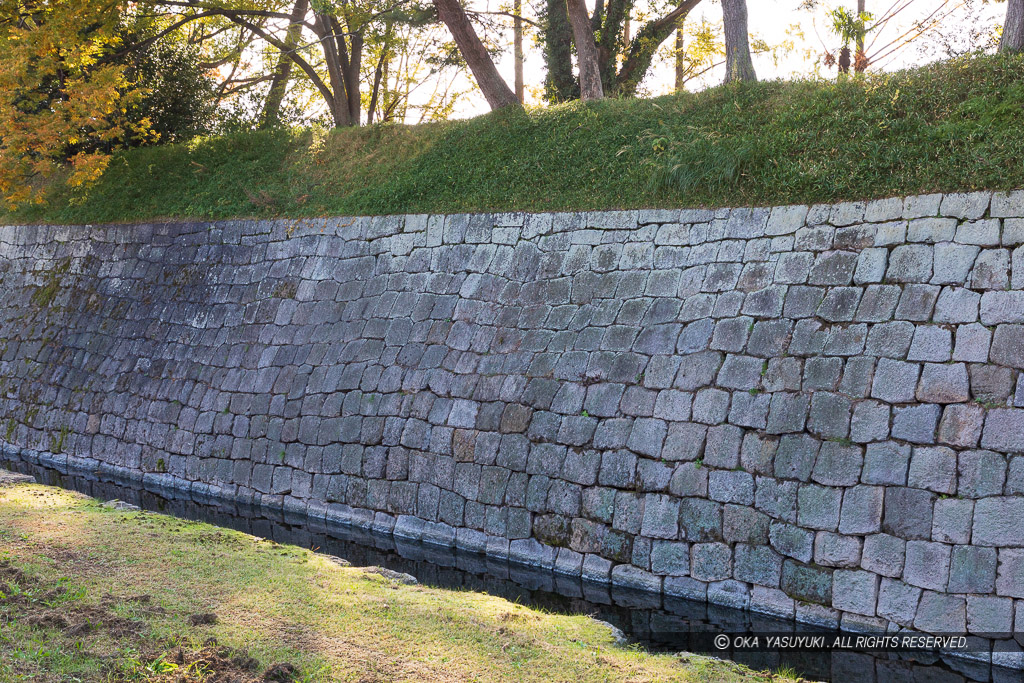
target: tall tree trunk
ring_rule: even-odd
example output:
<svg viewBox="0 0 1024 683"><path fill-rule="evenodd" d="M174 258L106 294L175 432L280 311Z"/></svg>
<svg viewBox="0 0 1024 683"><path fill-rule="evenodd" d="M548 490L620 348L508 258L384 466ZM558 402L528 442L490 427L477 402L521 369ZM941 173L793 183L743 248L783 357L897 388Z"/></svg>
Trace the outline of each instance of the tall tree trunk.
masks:
<svg viewBox="0 0 1024 683"><path fill-rule="evenodd" d="M391 21L387 22L383 38L383 43L378 61L375 68L370 100L367 112L367 125L372 124L375 116L382 83L384 80L384 87L386 92L386 80L385 67L390 59L391 39L393 29L393 25Z"/></svg>
<svg viewBox="0 0 1024 683"><path fill-rule="evenodd" d="M868 65L865 50L865 31L861 31L857 33L856 42L856 52L854 58L854 66L855 72L859 73L865 71ZM866 10L866 0L858 0L857 7L857 20L859 21L861 16Z"/></svg>
<svg viewBox="0 0 1024 683"><path fill-rule="evenodd" d="M752 62L749 43L747 11L746 0L722 0L726 53L726 73L725 82L738 81L757 81L756 76Z"/></svg>
<svg viewBox="0 0 1024 683"><path fill-rule="evenodd" d="M331 97L328 103L331 111L333 121L336 127L343 127L358 124L358 121L353 122L349 111L345 80L343 73L343 61L338 53L338 44L332 37L332 31L330 22L325 16L319 13L315 13L314 27L322 47L331 88Z"/></svg>
<svg viewBox="0 0 1024 683"><path fill-rule="evenodd" d="M477 35L459 0L433 0L440 19L447 26L455 41L460 53L467 63L491 109L494 110L519 104L515 94L509 88L498 72L489 54Z"/></svg>
<svg viewBox="0 0 1024 683"><path fill-rule="evenodd" d="M590 100L604 98L598 61L598 53L589 15L586 7L585 0L567 0L567 9L576 48L580 77L581 100Z"/></svg>
<svg viewBox="0 0 1024 683"><path fill-rule="evenodd" d="M260 128L266 128L275 123L280 118L280 111L290 77L293 61L286 52L281 52L275 71L260 120ZM309 6L309 0L296 0L290 16L290 23L284 41L288 50L294 50L301 38L302 28L301 23L307 14Z"/></svg>
<svg viewBox="0 0 1024 683"><path fill-rule="evenodd" d="M543 27L544 33L543 48L546 69L545 84L545 98L556 103L571 100L578 96L578 86L572 71L572 35L567 13L566 0L547 0L543 18L544 22Z"/></svg>
<svg viewBox="0 0 1024 683"><path fill-rule="evenodd" d="M629 45L623 60L622 66L616 76L614 93L620 96L634 96L640 83L648 71L658 49L673 33L689 13L702 0L682 0L671 12L664 16L646 23L638 32Z"/></svg>
<svg viewBox="0 0 1024 683"><path fill-rule="evenodd" d="M1007 12L999 47L999 53L1018 53L1024 51L1024 0L1008 0Z"/></svg>
<svg viewBox="0 0 1024 683"><path fill-rule="evenodd" d="M513 7L514 21L514 89L516 97L520 104L524 104L524 60L523 43L522 4L522 0L514 0Z"/></svg>
<svg viewBox="0 0 1024 683"><path fill-rule="evenodd" d="M685 89L685 58L684 29L685 17L679 20L675 33L674 75L674 91L678 93Z"/></svg>

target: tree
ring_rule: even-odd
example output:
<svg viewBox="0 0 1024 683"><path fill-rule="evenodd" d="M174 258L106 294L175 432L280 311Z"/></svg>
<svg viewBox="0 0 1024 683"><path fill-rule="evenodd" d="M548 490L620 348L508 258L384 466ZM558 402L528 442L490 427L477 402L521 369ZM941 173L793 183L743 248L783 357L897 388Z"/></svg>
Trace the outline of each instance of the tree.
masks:
<svg viewBox="0 0 1024 683"><path fill-rule="evenodd" d="M602 93L613 96L633 96L650 67L659 48L701 0L673 0L671 4L661 5L662 14L647 20L633 36L629 37L629 19L635 0L597 0L593 13L588 20L597 50L596 60ZM582 21L577 20L571 27L566 0L548 0L541 18L541 41L547 69L545 95L549 101L558 102L579 98L582 93L582 83L572 77L572 47L577 26L582 28ZM578 17L582 15L582 0L572 0L579 3L575 10ZM580 59L577 47L577 57L582 70L585 60Z"/></svg>
<svg viewBox="0 0 1024 683"><path fill-rule="evenodd" d="M127 112L144 94L127 82L124 64L105 60L119 44L119 25L128 3L87 0L64 0L57 2L18 0L0 4L0 195L9 206L43 201L39 182L68 167L66 183L74 188L100 177L108 164L110 151L130 139L147 135L148 121L131 122Z"/></svg>
<svg viewBox="0 0 1024 683"><path fill-rule="evenodd" d="M586 6L585 0L566 0L568 16L573 35L580 75L580 96L582 100L601 99L604 95L599 65L597 46Z"/></svg>
<svg viewBox="0 0 1024 683"><path fill-rule="evenodd" d="M514 0L513 9L514 16L513 23L514 90L519 103L523 104L525 100L524 73L523 30L522 5L522 0Z"/></svg>
<svg viewBox="0 0 1024 683"><path fill-rule="evenodd" d="M1007 12L999 45L999 53L1016 53L1024 51L1024 0L1008 0Z"/></svg>
<svg viewBox="0 0 1024 683"><path fill-rule="evenodd" d="M452 34L460 53L473 74L477 84L492 110L519 105L518 99L499 74L490 56L475 30L459 0L433 0L439 17Z"/></svg>
<svg viewBox="0 0 1024 683"><path fill-rule="evenodd" d="M824 62L827 67L838 63L842 74L845 64L852 64L855 72L863 72L871 65L879 65L892 58L913 42L931 34L937 34L943 25L954 13L971 4L968 0L932 0L927 13L904 28L899 28L894 37L884 44L878 44L885 28L896 21L915 5L919 0L895 0L879 17L867 11L865 0L857 0L857 14L843 7L839 7L829 12L832 32L838 35L843 44L838 57L825 45ZM802 0L801 9L813 11L818 5L817 0ZM853 41L856 45L856 53L849 59L849 45Z"/></svg>
<svg viewBox="0 0 1024 683"><path fill-rule="evenodd" d="M722 0L724 29L726 52L726 71L725 82L738 81L756 81L757 77L752 63L749 40L746 0Z"/></svg>
<svg viewBox="0 0 1024 683"><path fill-rule="evenodd" d="M302 23L309 11L309 0L296 0L290 16L289 23L284 40L285 50L280 52L278 58L270 88L267 95L259 124L261 128L267 128L279 122L281 113L281 108L291 76L293 61L288 53L297 49L302 36Z"/></svg>

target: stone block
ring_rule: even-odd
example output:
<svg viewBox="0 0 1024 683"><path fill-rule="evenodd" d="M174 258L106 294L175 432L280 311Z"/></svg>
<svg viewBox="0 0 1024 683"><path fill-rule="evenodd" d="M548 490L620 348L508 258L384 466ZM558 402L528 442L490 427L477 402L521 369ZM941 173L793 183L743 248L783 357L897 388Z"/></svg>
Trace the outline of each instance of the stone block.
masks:
<svg viewBox="0 0 1024 683"><path fill-rule="evenodd" d="M679 522L681 538L693 542L721 541L723 528L722 517L722 504L713 501L697 498L685 498L679 501Z"/></svg>
<svg viewBox="0 0 1024 683"><path fill-rule="evenodd" d="M772 396L767 423L767 433L772 434L782 434L802 431L806 422L810 402L810 398L806 394L782 392Z"/></svg>
<svg viewBox="0 0 1024 683"><path fill-rule="evenodd" d="M968 282L972 290L1005 290L1009 287L1010 253L1008 249L986 249L981 251L975 262Z"/></svg>
<svg viewBox="0 0 1024 683"><path fill-rule="evenodd" d="M1004 452L1024 452L1024 409L994 409L988 411L982 435L981 444L983 448Z"/></svg>
<svg viewBox="0 0 1024 683"><path fill-rule="evenodd" d="M650 494L645 496L643 522L640 534L651 538L674 539L679 535L679 500L672 496L657 494Z"/></svg>
<svg viewBox="0 0 1024 683"><path fill-rule="evenodd" d="M802 481L808 481L814 468L820 446L820 442L807 435L786 435L781 438L775 457L774 473L777 478L796 479Z"/></svg>
<svg viewBox="0 0 1024 683"><path fill-rule="evenodd" d="M660 457L667 431L667 424L662 420L651 418L638 418L634 422L630 436L627 442L627 448L637 453L651 457Z"/></svg>
<svg viewBox="0 0 1024 683"><path fill-rule="evenodd" d="M915 397L915 391L921 371L921 365L887 358L881 358L878 363L875 373L871 393L871 397L890 403L905 403L913 401Z"/></svg>
<svg viewBox="0 0 1024 683"><path fill-rule="evenodd" d="M713 500L725 503L731 503L743 505L754 505L754 479L752 475L744 471L714 470L709 475L709 497Z"/></svg>
<svg viewBox="0 0 1024 683"><path fill-rule="evenodd" d="M837 534L825 531L816 533L814 548L814 563L822 566L833 567L858 567L861 560L861 540L856 537Z"/></svg>
<svg viewBox="0 0 1024 683"><path fill-rule="evenodd" d="M974 505L974 501L951 498L940 498L934 505L932 539L937 542L967 544L970 540Z"/></svg>
<svg viewBox="0 0 1024 683"><path fill-rule="evenodd" d="M921 244L906 244L894 248L890 254L886 277L886 281L901 283L921 283L928 282L932 276L933 254L933 247Z"/></svg>
<svg viewBox="0 0 1024 683"><path fill-rule="evenodd" d="M794 481L785 481L767 477L758 477L756 481L755 500L755 507L771 517L777 519L790 522L796 522L797 516L797 506L798 484Z"/></svg>
<svg viewBox="0 0 1024 683"><path fill-rule="evenodd" d="M732 552L728 545L721 543L694 543L691 548L691 563L690 574L694 579L702 581L718 581L728 578L732 575Z"/></svg>
<svg viewBox="0 0 1024 683"><path fill-rule="evenodd" d="M733 574L738 580L769 587L778 587L781 577L783 557L765 545L758 545L736 544L735 549Z"/></svg>
<svg viewBox="0 0 1024 683"><path fill-rule="evenodd" d="M966 606L964 598L930 591L924 591L919 602L916 616L913 623L913 628L930 633L964 633L966 629Z"/></svg>
<svg viewBox="0 0 1024 683"><path fill-rule="evenodd" d="M662 577L654 575L649 572L627 564L619 564L612 568L610 576L611 584L640 591L660 592L662 588Z"/></svg>
<svg viewBox="0 0 1024 683"><path fill-rule="evenodd" d="M719 468L734 468L738 466L739 460L739 453L742 442L743 430L735 425L718 425L708 429L707 438L704 454L704 464Z"/></svg>
<svg viewBox="0 0 1024 683"><path fill-rule="evenodd" d="M824 438L845 438L849 435L850 421L851 401L844 396L827 392L820 391L813 393L807 427L808 431Z"/></svg>
<svg viewBox="0 0 1024 683"><path fill-rule="evenodd" d="M839 521L842 496L842 489L808 484L800 486L798 493L798 523L800 527L836 531Z"/></svg>
<svg viewBox="0 0 1024 683"><path fill-rule="evenodd" d="M865 461L861 479L865 484L885 484L902 486L906 484L911 450L911 446L890 441L868 444L866 448Z"/></svg>
<svg viewBox="0 0 1024 683"><path fill-rule="evenodd" d="M933 507L936 495L928 491L917 489L896 487L887 489L885 497L882 528L883 532L908 540L918 539L925 540L930 538L932 529ZM975 523L975 542L977 542L977 517Z"/></svg>
<svg viewBox="0 0 1024 683"><path fill-rule="evenodd" d="M651 553L651 570L653 574L676 576L685 576L689 574L690 558L690 549L689 544L682 542L664 541L658 540L653 543Z"/></svg>
<svg viewBox="0 0 1024 683"><path fill-rule="evenodd" d="M873 534L865 537L862 553L861 566L867 570L885 576L898 578L902 576L905 558L906 541L900 538L886 534Z"/></svg>
<svg viewBox="0 0 1024 683"><path fill-rule="evenodd" d="M967 597L967 629L969 633L980 634L1004 634L1012 632L1013 628L1014 605L1012 599L988 596L972 595Z"/></svg>
<svg viewBox="0 0 1024 683"><path fill-rule="evenodd" d="M816 567L791 560L786 560L783 564L780 586L785 593L796 600L826 606L831 605L833 598L833 589L832 570Z"/></svg>
<svg viewBox="0 0 1024 683"><path fill-rule="evenodd" d="M769 537L771 545L775 550L784 555L805 563L810 562L813 556L814 533L798 526L773 521L769 529Z"/></svg>
<svg viewBox="0 0 1024 683"><path fill-rule="evenodd" d="M926 489L945 494L954 494L956 489L957 455L951 448L940 446L934 447L915 447L911 459L908 478L908 484L912 487Z"/></svg>
<svg viewBox="0 0 1024 683"><path fill-rule="evenodd" d="M969 499L1000 495L1006 482L1007 468L1006 458L1001 454L990 451L962 451L958 457L958 495Z"/></svg>
<svg viewBox="0 0 1024 683"><path fill-rule="evenodd" d="M933 275L930 281L931 284L942 285L965 285L980 249L979 247L948 242L936 244L934 254L935 258Z"/></svg>
<svg viewBox="0 0 1024 683"><path fill-rule="evenodd" d="M929 217L910 220L908 225L907 238L910 242L936 243L949 241L954 238L957 221L949 218Z"/></svg>
<svg viewBox="0 0 1024 683"><path fill-rule="evenodd" d="M996 595L1018 598L1024 598L1024 549L1018 548L999 548L998 553L998 565L996 581Z"/></svg>
<svg viewBox="0 0 1024 683"><path fill-rule="evenodd" d="M968 448L976 446L980 437L985 416L985 412L983 406L968 404L955 404L945 407L940 423L937 440L941 443Z"/></svg>
<svg viewBox="0 0 1024 683"><path fill-rule="evenodd" d="M953 548L951 557L950 574L947 590L953 593L976 593L980 594L991 593L995 590L995 585L997 565L997 551L993 548L982 548L974 546L958 545Z"/></svg>
<svg viewBox="0 0 1024 683"><path fill-rule="evenodd" d="M1014 546L1024 546L1024 524L1020 524L1024 516L1024 498L999 496L979 499L975 506L972 539L974 545L999 547Z"/></svg>
<svg viewBox="0 0 1024 683"><path fill-rule="evenodd" d="M711 425L719 424L726 420L730 398L729 392L714 388L706 388L697 392L694 397L692 409L692 417L693 421Z"/></svg>
<svg viewBox="0 0 1024 683"><path fill-rule="evenodd" d="M901 626L909 627L913 625L922 592L920 588L914 587L900 581L887 578L881 578L877 608L877 614Z"/></svg>
<svg viewBox="0 0 1024 683"><path fill-rule="evenodd" d="M927 444L934 443L936 430L941 409L938 405L929 404L921 405L897 406L893 408L893 424L891 432L893 438L920 444Z"/></svg>
<svg viewBox="0 0 1024 683"><path fill-rule="evenodd" d="M888 250L883 248L868 248L861 251L857 259L853 280L857 284L877 283L882 281L886 268L888 256Z"/></svg>
<svg viewBox="0 0 1024 683"><path fill-rule="evenodd" d="M915 540L907 542L903 580L908 583L922 588L940 591L946 590L949 576L951 552L951 546L941 543Z"/></svg>
<svg viewBox="0 0 1024 683"><path fill-rule="evenodd" d="M868 534L875 533L880 530L883 511L884 487L859 485L845 489L843 496L841 515L839 525L839 531L844 534Z"/></svg>
<svg viewBox="0 0 1024 683"><path fill-rule="evenodd" d="M832 606L842 611L869 616L875 616L879 585L879 576L871 572L860 570L851 570L837 569L833 574L833 595Z"/></svg>
<svg viewBox="0 0 1024 683"><path fill-rule="evenodd" d="M766 514L747 506L729 504L724 506L723 517L723 537L726 542L734 543L743 543L755 545L768 543L768 532L770 519Z"/></svg>
<svg viewBox="0 0 1024 683"><path fill-rule="evenodd" d="M859 481L863 465L863 447L855 445L847 445L834 441L827 441L821 445L811 477L814 482L829 486L852 486Z"/></svg>

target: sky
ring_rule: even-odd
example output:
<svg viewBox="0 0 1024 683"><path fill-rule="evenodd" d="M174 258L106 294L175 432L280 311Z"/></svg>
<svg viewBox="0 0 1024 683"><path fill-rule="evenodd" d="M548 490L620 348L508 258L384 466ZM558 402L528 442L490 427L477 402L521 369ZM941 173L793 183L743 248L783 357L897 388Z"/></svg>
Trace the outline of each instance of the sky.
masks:
<svg viewBox="0 0 1024 683"><path fill-rule="evenodd" d="M991 37L1005 14L1005 3L982 0L867 0L866 9L879 17L894 9L904 8L892 19L868 37L868 55L901 36L916 23L937 10L946 17L938 30L917 40L880 61L873 69L892 70L929 62L947 56L946 43L956 51L962 51L978 45ZM834 51L841 47L839 39L829 29L828 12L837 6L855 10L856 0L819 0L813 10L800 10L801 0L747 0L750 33L772 45L791 43L791 49L753 56L758 79L784 79L814 75L835 77L836 68L827 69L819 60L826 48ZM653 96L671 93L673 75L670 52L673 41L671 37L663 46L660 54L642 87L643 95ZM543 60L539 48L528 35L526 39L525 79L528 104L539 104L539 90L544 78ZM687 23L705 20L721 26L721 6L718 0L705 0L687 16ZM496 66L511 86L513 78L512 35L510 27L495 40L510 47L499 56ZM488 107L478 92L465 98L455 110L455 117L462 118L486 113ZM711 70L701 81L688 84L688 89L698 90L721 83L724 67ZM506 0L470 0L472 9L492 11L506 10L511 3ZM637 18L651 11L651 0L637 0L633 15L635 28L641 23ZM524 0L524 15L534 19L529 0ZM588 0L588 8L593 9L593 0Z"/></svg>

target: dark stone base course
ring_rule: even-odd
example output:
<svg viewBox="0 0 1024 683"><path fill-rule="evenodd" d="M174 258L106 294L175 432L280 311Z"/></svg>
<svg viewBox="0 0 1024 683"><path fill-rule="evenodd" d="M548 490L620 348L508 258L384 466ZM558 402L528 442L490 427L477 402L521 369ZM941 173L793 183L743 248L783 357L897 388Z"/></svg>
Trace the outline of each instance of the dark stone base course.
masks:
<svg viewBox="0 0 1024 683"><path fill-rule="evenodd" d="M1024 631L1024 275L1024 192L976 192L828 205L743 209L422 216L110 226L0 226L0 442L64 465L112 471L153 487L175 487L479 552L594 580L671 594L854 631L984 634Z"/></svg>

